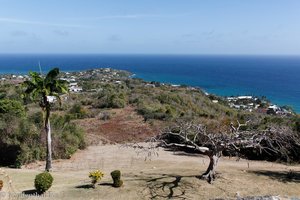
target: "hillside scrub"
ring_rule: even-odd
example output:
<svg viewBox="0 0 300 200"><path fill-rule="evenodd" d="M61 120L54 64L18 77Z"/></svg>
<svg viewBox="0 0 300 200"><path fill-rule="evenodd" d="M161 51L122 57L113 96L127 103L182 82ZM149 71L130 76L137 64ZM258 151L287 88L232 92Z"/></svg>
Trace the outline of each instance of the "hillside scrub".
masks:
<svg viewBox="0 0 300 200"><path fill-rule="evenodd" d="M212 103L210 99L202 92L198 90L190 90L184 87L175 88L171 86L155 84L158 86L156 87L146 87L145 82L139 79L127 79L124 83L120 84L109 83L99 84L97 93L90 93L88 97L84 97L77 101L83 105L91 105L94 109L117 108L123 108L128 105L135 107L136 111L144 117L145 121L153 119L156 120L171 121L175 121L178 119L197 120L201 119L218 120L235 116L236 112L224 105ZM82 96L79 93L78 96Z"/></svg>
<svg viewBox="0 0 300 200"><path fill-rule="evenodd" d="M249 121L247 125L240 128L244 131L266 130L273 127L286 127L293 130L295 134L300 132L300 116L286 116L268 115L264 113L252 112L230 108L226 103L223 98L212 95L207 95L200 90L186 86L175 87L171 85L154 82L147 82L140 79L136 79L128 78L117 83L113 80L104 82L99 79L78 78L78 82L80 86L85 86L84 91L79 93L72 93L65 96L68 103L63 103L62 106L52 105L53 116L51 116L53 133L53 154L54 158L68 158L79 148L85 148L84 133L72 121L87 118L97 118L109 120L114 117L106 115L110 109L131 107L140 115L144 118L144 123L159 126L161 129L179 121L191 121L205 125L208 132L215 133L222 132L226 132L230 133L230 124L236 126L238 121L242 124ZM0 146L7 150L0 153L4 155L8 152L7 156L0 156L0 164L19 165L45 158L44 140L46 136L42 134L43 116L38 105L33 103L30 99L25 99L26 106L23 105L23 101L18 93L21 91L19 87L12 84L0 84L0 127L2 136L0 139ZM219 103L213 103L211 99L218 99Z"/></svg>
<svg viewBox="0 0 300 200"><path fill-rule="evenodd" d="M82 119L88 117L88 111L80 104L77 103L73 105L69 111L70 117L73 119Z"/></svg>
<svg viewBox="0 0 300 200"><path fill-rule="evenodd" d="M128 95L126 89L117 85L110 84L106 84L101 87L101 91L97 93L97 99L95 103L94 102L94 107L101 108L124 108L125 106L128 102L127 101Z"/></svg>
<svg viewBox="0 0 300 200"><path fill-rule="evenodd" d="M96 110L99 112L106 109L121 108L128 106L134 107L137 113L143 116L145 121L151 123L156 120L168 123L173 123L179 121L193 121L207 125L209 131L223 132L228 130L230 123L235 123L238 119L242 124L250 119L251 125L242 127L244 129L258 129L262 130L274 125L278 125L292 127L297 127L296 121L290 117L271 115L255 112L251 112L244 110L237 110L229 107L224 98L213 95L207 95L200 90L186 86L175 87L167 84L163 84L155 82L146 82L140 79L135 79L129 78L120 83L115 83L114 81L102 83L101 81L84 79L79 81L82 84L87 84L94 88L94 92L84 92L84 94L73 94L72 100L76 103L88 109L88 112L92 113ZM217 99L220 103L213 103L211 99ZM98 116L93 114L89 116Z"/></svg>
<svg viewBox="0 0 300 200"><path fill-rule="evenodd" d="M26 109L21 102L14 100L6 99L4 100L0 100L0 130L1 134L0 141L0 165L5 165L19 167L23 164L27 164L36 160L44 160L46 156L46 151L43 138L46 137L43 133L43 116L41 112L32 113L30 114L24 110ZM66 115L61 116L53 115L51 119L53 120L52 127L54 131L53 136L53 155L55 159L62 158L69 158L78 148L82 149L85 148L84 134L82 130L78 128L78 126L70 121Z"/></svg>

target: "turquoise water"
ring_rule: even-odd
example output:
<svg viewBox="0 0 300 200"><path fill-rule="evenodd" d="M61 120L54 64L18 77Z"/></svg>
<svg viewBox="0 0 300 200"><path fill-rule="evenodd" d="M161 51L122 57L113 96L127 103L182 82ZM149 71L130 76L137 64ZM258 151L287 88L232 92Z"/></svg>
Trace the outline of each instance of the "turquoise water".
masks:
<svg viewBox="0 0 300 200"><path fill-rule="evenodd" d="M60 67L61 70L68 71L74 71L102 67L108 67L127 70L135 74L140 78L151 81L157 81L176 84L182 84L198 86L208 92L223 96L236 95L250 95L265 96L273 102L280 105L290 105L300 114L300 57L292 56L200 56L166 55L0 55L0 73L28 73L28 71L39 71L38 62L40 61L43 70L46 71L54 67Z"/></svg>

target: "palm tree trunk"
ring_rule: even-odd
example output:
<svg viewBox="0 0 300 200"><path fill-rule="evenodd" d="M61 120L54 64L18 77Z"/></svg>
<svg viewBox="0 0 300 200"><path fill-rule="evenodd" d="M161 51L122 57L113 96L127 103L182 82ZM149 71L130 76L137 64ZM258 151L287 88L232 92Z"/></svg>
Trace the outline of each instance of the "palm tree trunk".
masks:
<svg viewBox="0 0 300 200"><path fill-rule="evenodd" d="M46 109L45 126L45 130L47 137L47 150L46 165L45 170L49 172L51 170L52 166L52 143L51 134L50 117L50 109Z"/></svg>

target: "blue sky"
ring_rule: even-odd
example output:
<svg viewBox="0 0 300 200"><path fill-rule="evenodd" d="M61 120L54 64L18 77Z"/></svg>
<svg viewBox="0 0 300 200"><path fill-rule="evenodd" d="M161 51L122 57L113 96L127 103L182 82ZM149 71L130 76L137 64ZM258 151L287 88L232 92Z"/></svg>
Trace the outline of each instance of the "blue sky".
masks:
<svg viewBox="0 0 300 200"><path fill-rule="evenodd" d="M300 0L294 0L206 0L91 0L0 0L0 53L114 53L129 54L133 53L146 54L286 54L300 55Z"/></svg>

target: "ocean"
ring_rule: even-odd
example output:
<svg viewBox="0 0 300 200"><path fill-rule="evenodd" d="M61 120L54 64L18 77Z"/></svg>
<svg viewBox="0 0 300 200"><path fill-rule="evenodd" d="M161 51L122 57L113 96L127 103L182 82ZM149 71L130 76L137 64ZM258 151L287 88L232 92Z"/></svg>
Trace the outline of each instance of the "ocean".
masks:
<svg viewBox="0 0 300 200"><path fill-rule="evenodd" d="M75 71L96 68L104 68L109 67L119 69L127 70L133 73L138 77L150 81L156 81L175 84L182 84L200 87L207 92L223 96L240 95L244 95L265 96L275 104L292 106L297 113L300 113L300 57L294 56L225 56L185 55L95 55L46 55L42 54L14 55L0 55L0 73L26 74L29 71L39 71L38 63L41 62L42 70L45 72L54 67L58 67L63 71Z"/></svg>

